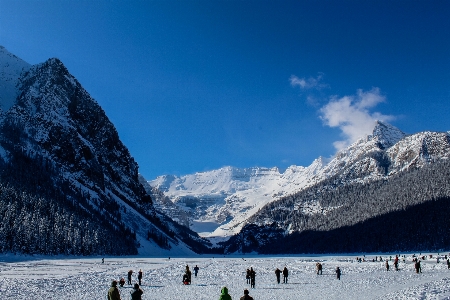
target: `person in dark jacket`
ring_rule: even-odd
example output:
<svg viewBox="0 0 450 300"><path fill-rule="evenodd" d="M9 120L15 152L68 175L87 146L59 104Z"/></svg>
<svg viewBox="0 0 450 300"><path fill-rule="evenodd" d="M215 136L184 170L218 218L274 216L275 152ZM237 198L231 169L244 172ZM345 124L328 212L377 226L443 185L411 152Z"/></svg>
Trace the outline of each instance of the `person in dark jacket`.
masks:
<svg viewBox="0 0 450 300"><path fill-rule="evenodd" d="M337 279L340 280L341 272L340 268L338 267L337 266L335 273L336 271Z"/></svg>
<svg viewBox="0 0 450 300"><path fill-rule="evenodd" d="M386 258L385 264L386 270L389 271L389 266L390 268L388 260Z"/></svg>
<svg viewBox="0 0 450 300"><path fill-rule="evenodd" d="M322 267L321 263L317 262L316 265L316 274L318 275L322 275Z"/></svg>
<svg viewBox="0 0 450 300"><path fill-rule="evenodd" d="M186 268L185 273L188 277L188 281L190 285L191 283L191 276L192 274L190 270L188 265L186 265Z"/></svg>
<svg viewBox="0 0 450 300"><path fill-rule="evenodd" d="M289 275L287 267L284 267L283 272L283 283L286 283L287 285L288 281L288 273Z"/></svg>
<svg viewBox="0 0 450 300"><path fill-rule="evenodd" d="M194 268L194 274L196 278L199 270L199 267L196 265Z"/></svg>
<svg viewBox="0 0 450 300"><path fill-rule="evenodd" d="M249 294L249 292L246 288L244 291L244 296L241 297L240 300L254 300L253 297L252 298Z"/></svg>
<svg viewBox="0 0 450 300"><path fill-rule="evenodd" d="M142 297L143 291L140 287L139 284L136 283L134 286L134 288L131 292L131 299L134 300L142 300Z"/></svg>
<svg viewBox="0 0 450 300"><path fill-rule="evenodd" d="M183 284L185 285L189 285L189 276L185 273L183 276Z"/></svg>
<svg viewBox="0 0 450 300"><path fill-rule="evenodd" d="M251 288L255 288L255 281L256 273L251 266L250 273L250 280Z"/></svg>
<svg viewBox="0 0 450 300"><path fill-rule="evenodd" d="M250 269L247 269L246 272L246 276L247 284L250 284Z"/></svg>
<svg viewBox="0 0 450 300"><path fill-rule="evenodd" d="M142 285L141 281L143 276L143 273L141 269L140 269L138 273L139 286L140 285Z"/></svg>
<svg viewBox="0 0 450 300"><path fill-rule="evenodd" d="M277 268L275 271L276 277L277 279L277 283L280 284L280 278L282 271Z"/></svg>
<svg viewBox="0 0 450 300"><path fill-rule="evenodd" d="M228 294L228 290L227 287L223 287L221 290L221 294L219 298L219 300L232 300L231 296Z"/></svg>
<svg viewBox="0 0 450 300"><path fill-rule="evenodd" d="M119 289L117 287L117 281L115 280L113 280L110 289L108 291L108 300L121 300Z"/></svg>
<svg viewBox="0 0 450 300"><path fill-rule="evenodd" d="M128 273L128 285L131 285L132 283L132 275L133 271L131 270L129 270Z"/></svg>

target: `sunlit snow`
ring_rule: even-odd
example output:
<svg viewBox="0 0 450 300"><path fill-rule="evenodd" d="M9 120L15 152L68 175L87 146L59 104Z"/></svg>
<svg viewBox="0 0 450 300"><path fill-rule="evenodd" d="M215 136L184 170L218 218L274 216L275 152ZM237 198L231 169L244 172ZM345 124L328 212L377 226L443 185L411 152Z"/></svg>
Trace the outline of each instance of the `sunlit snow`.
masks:
<svg viewBox="0 0 450 300"><path fill-rule="evenodd" d="M373 255L366 255L367 262L356 263L356 256L274 257L253 256L227 257L155 258L106 258L102 265L101 258L35 259L11 256L0 256L0 299L105 299L112 280L127 279L127 270L134 269L133 284L137 281L136 273L141 268L144 273L142 287L144 291L143 299L200 299L210 300L219 298L221 288L226 285L233 299L239 299L243 294L243 289L248 288L253 299L417 299L450 299L450 272L443 258L438 264L435 258L422 261L422 274L415 274L411 256L406 256L406 263L400 262L399 271L386 271L383 261L372 262ZM183 285L181 281L186 265L190 265L191 271L197 264L200 269L197 279L193 276L192 285ZM283 269L286 265L290 272L288 284L277 284L274 272L276 268ZM245 271L251 267L256 271L256 286L253 290L246 284ZM119 290L123 299L130 299L131 286L126 285ZM323 275L315 275L315 264L319 260L323 265ZM336 279L335 269L338 265L342 271L341 281ZM385 260L388 255L381 254Z"/></svg>

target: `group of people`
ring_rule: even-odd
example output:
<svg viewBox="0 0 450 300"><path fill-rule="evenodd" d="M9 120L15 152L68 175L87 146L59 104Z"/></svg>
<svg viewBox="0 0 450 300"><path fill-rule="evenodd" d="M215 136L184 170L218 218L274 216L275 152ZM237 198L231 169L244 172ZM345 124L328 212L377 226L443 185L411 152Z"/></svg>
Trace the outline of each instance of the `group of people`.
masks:
<svg viewBox="0 0 450 300"><path fill-rule="evenodd" d="M121 300L120 292L118 288L117 287L118 283L122 288L125 284L125 279L121 278L119 281L113 280L110 288L108 291L108 300ZM141 300L142 298L143 291L140 287L142 283L143 272L141 268L138 273L138 279L139 283L135 283L133 290L129 293L131 293L132 300ZM133 270L129 270L127 274L128 276L128 285L132 285L132 278Z"/></svg>
<svg viewBox="0 0 450 300"><path fill-rule="evenodd" d="M282 273L283 275L283 283L288 283L288 275L289 273L287 267L284 267L283 271L281 271L278 267L275 271L276 276L277 280L277 283L280 284L280 278Z"/></svg>
<svg viewBox="0 0 450 300"><path fill-rule="evenodd" d="M128 285L131 285L132 283L132 278L133 270L129 270L127 274L128 278ZM143 284L141 283L143 275L143 272L141 268L138 273L138 277L139 285ZM124 283L124 279L122 277L121 281L123 280ZM123 286L122 284L121 286Z"/></svg>
<svg viewBox="0 0 450 300"><path fill-rule="evenodd" d="M183 284L187 285L191 284L191 278L192 272L190 270L188 265L186 265L185 274L184 272L182 283L183 281ZM194 275L196 278L199 270L199 267L196 265L194 268Z"/></svg>
<svg viewBox="0 0 450 300"><path fill-rule="evenodd" d="M231 296L228 293L228 289L227 287L223 287L221 290L221 294L219 298L219 300L232 300ZM240 300L253 300L253 296L252 298L249 294L249 291L246 289L244 289L244 294L241 298L240 296Z"/></svg>
<svg viewBox="0 0 450 300"><path fill-rule="evenodd" d="M117 287L118 282L115 280L113 280L110 288L108 291L108 300L122 300L121 297L119 289ZM132 300L142 300L143 291L138 283L137 282L134 286L133 290L130 292Z"/></svg>
<svg viewBox="0 0 450 300"><path fill-rule="evenodd" d="M399 260L398 255L396 255L394 261L394 267L396 271L400 270L398 268ZM388 272L390 268L388 259L386 259L385 264L386 269Z"/></svg>
<svg viewBox="0 0 450 300"><path fill-rule="evenodd" d="M256 273L253 269L252 266L251 268L246 270L246 278L247 284L250 284L251 286L251 288L255 288L255 281Z"/></svg>

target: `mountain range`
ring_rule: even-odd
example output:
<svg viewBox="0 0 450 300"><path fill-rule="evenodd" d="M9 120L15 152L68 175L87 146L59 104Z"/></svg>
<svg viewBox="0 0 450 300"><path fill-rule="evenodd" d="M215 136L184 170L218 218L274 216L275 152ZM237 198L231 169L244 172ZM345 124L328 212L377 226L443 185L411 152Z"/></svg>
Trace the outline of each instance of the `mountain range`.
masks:
<svg viewBox="0 0 450 300"><path fill-rule="evenodd" d="M226 253L247 252L270 253L314 253L442 249L450 247L447 237L450 232L448 221L450 190L450 133L425 131L408 135L390 124L378 121L374 125L372 134L361 138L350 146L337 152L332 158L319 157L306 167L292 165L282 172L279 168L251 167L242 169L228 166L215 170L182 176L164 175L149 181L139 174L139 166L120 139L117 131L102 109L58 58L53 58L36 65L30 65L0 46L0 218L0 252L82 255L191 255L197 253ZM383 237L394 228L404 233L391 240Z"/></svg>
<svg viewBox="0 0 450 300"><path fill-rule="evenodd" d="M206 237L218 237L222 240L239 233L248 220L266 205L294 194L307 188L313 187L330 178L336 178L341 186L359 182L363 184L378 180L385 180L397 174L402 174L413 168L420 168L433 162L449 159L450 153L449 132L422 132L408 135L392 125L378 121L374 125L373 133L360 139L348 147L338 151L332 159L317 158L309 167L292 166L281 172L276 168L263 168L259 167L244 169L230 167L178 177L171 175L161 176L148 182L152 186L162 191L180 210L189 214L191 228ZM322 207L318 201L304 206L303 210L313 212L325 212L332 208Z"/></svg>

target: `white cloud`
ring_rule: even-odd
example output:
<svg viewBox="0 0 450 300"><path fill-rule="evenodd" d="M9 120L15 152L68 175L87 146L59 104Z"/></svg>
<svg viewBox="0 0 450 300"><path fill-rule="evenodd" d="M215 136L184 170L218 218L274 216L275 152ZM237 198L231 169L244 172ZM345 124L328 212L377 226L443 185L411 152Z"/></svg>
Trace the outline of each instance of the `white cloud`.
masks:
<svg viewBox="0 0 450 300"><path fill-rule="evenodd" d="M385 97L380 94L379 88L373 88L372 90L365 92L362 90L358 90L356 95L352 96L345 96L341 98L332 97L329 102L320 109L321 118L327 126L334 127L338 127L342 132L343 140L334 142L333 144L337 150L343 149L360 138L371 133L373 129L376 120L385 121L393 120L396 117L388 115L384 115L378 112L371 112L370 109L385 101Z"/></svg>
<svg viewBox="0 0 450 300"><path fill-rule="evenodd" d="M301 88L302 90L315 89L319 90L325 87L327 87L327 85L322 83L321 82L323 75L319 74L316 78L312 77L307 78L300 78L294 75L291 75L290 79L289 79L291 86L295 87L297 86Z"/></svg>

